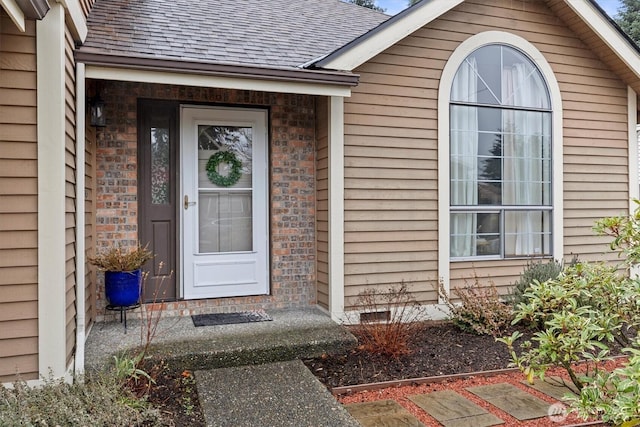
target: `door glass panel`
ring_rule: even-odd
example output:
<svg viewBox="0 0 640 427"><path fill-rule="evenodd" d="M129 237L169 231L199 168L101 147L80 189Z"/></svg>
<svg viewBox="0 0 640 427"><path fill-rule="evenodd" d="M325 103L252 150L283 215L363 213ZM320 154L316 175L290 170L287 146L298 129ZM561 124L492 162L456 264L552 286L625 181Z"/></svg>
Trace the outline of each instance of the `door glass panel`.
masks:
<svg viewBox="0 0 640 427"><path fill-rule="evenodd" d="M164 204L170 204L169 192L170 188L170 151L169 128L151 127L151 203L159 205Z"/></svg>
<svg viewBox="0 0 640 427"><path fill-rule="evenodd" d="M247 251L253 251L252 206L252 127L198 125L198 173L199 253L209 253ZM215 167L216 154L221 152L231 153L234 162L218 161ZM219 177L229 178L236 168L237 180L224 180L217 183L212 181L212 173Z"/></svg>

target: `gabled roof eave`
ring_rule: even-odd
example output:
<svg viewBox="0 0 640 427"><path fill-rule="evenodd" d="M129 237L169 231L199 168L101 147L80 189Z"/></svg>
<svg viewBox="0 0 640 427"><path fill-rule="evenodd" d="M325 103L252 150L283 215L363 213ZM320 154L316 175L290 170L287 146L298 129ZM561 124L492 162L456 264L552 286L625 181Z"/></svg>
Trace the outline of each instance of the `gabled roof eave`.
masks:
<svg viewBox="0 0 640 427"><path fill-rule="evenodd" d="M622 30L610 19L605 15L600 7L596 4L594 0L564 0L565 3L611 50L629 69L640 81L640 50Z"/></svg>
<svg viewBox="0 0 640 427"><path fill-rule="evenodd" d="M35 19L42 20L50 8L47 0L0 0L0 8L4 9L14 23L18 28L20 32L26 32L25 19Z"/></svg>
<svg viewBox="0 0 640 427"><path fill-rule="evenodd" d="M393 17L358 38L329 54L304 64L308 68L312 67L333 70L352 71L375 56L430 22L462 3L465 0L425 0ZM593 0L563 0L574 13L589 26L592 30L632 72L640 80L640 51L613 21L609 19Z"/></svg>
<svg viewBox="0 0 640 427"><path fill-rule="evenodd" d="M357 85L359 76L350 72L281 68L261 66L252 66L232 64L213 63L193 60L158 57L147 55L124 55L110 54L89 49L82 49L75 52L76 61L92 66L133 70L157 71L162 72L174 72L186 74L195 74L260 80L291 81L350 87Z"/></svg>
<svg viewBox="0 0 640 427"><path fill-rule="evenodd" d="M359 75L353 73L318 70L287 69L224 64L150 57L113 55L85 51L75 52L75 62L85 64L85 77L89 79L124 81L138 83L165 84L230 89L328 96L347 97L351 95L351 88L357 84Z"/></svg>
<svg viewBox="0 0 640 427"><path fill-rule="evenodd" d="M384 22L368 32L329 54L309 62L304 66L332 70L351 71L428 23L442 15L465 0L424 0Z"/></svg>

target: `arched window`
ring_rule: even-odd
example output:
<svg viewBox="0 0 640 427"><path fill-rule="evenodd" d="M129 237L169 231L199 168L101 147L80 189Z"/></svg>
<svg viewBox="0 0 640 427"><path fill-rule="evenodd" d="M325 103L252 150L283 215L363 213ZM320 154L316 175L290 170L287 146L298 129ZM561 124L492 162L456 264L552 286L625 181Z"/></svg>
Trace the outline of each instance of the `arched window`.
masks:
<svg viewBox="0 0 640 427"><path fill-rule="evenodd" d="M552 228L553 205L552 188L552 106L547 85L539 69L526 54L512 46L500 44L486 44L471 52L458 67L450 89L449 106L449 170L450 258L455 259L482 258L505 258L535 256L549 256L553 255Z"/></svg>

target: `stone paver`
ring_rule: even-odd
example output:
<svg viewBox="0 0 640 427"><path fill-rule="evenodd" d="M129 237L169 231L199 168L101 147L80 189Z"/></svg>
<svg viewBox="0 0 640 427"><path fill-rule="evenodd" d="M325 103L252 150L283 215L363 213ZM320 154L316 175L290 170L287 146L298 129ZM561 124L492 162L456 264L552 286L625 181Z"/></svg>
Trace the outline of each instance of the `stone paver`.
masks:
<svg viewBox="0 0 640 427"><path fill-rule="evenodd" d="M344 405L348 412L364 427L424 427L424 425L418 420L407 410L394 400L383 400L371 402L356 403Z"/></svg>
<svg viewBox="0 0 640 427"><path fill-rule="evenodd" d="M519 420L524 420L547 417L550 404L528 393L513 385L505 383L498 384L472 387L465 389L493 405L508 413Z"/></svg>
<svg viewBox="0 0 640 427"><path fill-rule="evenodd" d="M446 427L485 427L503 424L503 420L489 413L481 407L455 392L450 390L447 390L430 393L410 396L407 398L410 400Z"/></svg>
<svg viewBox="0 0 640 427"><path fill-rule="evenodd" d="M536 379L532 385L527 381L522 381L522 383L549 396L562 401L566 395L576 395L578 392L574 384L569 381L565 381L559 377L546 377L544 381Z"/></svg>

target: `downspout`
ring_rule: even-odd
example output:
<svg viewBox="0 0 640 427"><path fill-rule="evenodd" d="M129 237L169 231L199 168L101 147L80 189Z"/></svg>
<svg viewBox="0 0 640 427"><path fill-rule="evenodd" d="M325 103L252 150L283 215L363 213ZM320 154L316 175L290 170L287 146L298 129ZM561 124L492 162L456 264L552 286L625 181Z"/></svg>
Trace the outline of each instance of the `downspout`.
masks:
<svg viewBox="0 0 640 427"><path fill-rule="evenodd" d="M640 198L639 154L640 136L640 124L638 124L638 94L629 86L627 87L628 105L628 170L629 200L629 215L633 215L637 207L634 200ZM630 276L634 278L640 277L640 265L636 264L630 268Z"/></svg>
<svg viewBox="0 0 640 427"><path fill-rule="evenodd" d="M85 339L86 335L85 328L86 321L85 316L85 212L85 113L85 91L85 64L77 62L76 67L76 213L76 288L76 341L75 364L75 373L80 374L84 373Z"/></svg>
<svg viewBox="0 0 640 427"><path fill-rule="evenodd" d="M636 164L640 169L640 124L635 124L635 142L634 140L635 147L635 153L632 146L632 155L629 157L635 156ZM636 193L636 198L640 198L640 171L631 169L632 175L635 171L635 175L638 176L638 180L635 184L635 190L639 192ZM630 182L633 183L632 179ZM629 213L633 213L632 211Z"/></svg>

